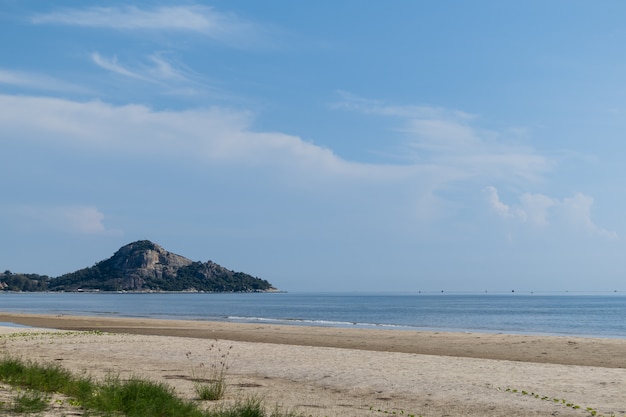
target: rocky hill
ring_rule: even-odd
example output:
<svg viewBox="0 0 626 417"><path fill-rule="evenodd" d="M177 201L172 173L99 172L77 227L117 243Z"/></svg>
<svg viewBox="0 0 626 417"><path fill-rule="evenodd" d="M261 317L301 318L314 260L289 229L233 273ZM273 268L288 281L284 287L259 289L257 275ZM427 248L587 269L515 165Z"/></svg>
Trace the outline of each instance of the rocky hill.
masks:
<svg viewBox="0 0 626 417"><path fill-rule="evenodd" d="M275 289L269 282L241 272L234 272L212 262L194 262L187 258L167 251L153 242L142 240L121 247L111 258L98 262L94 266L53 278L46 277L47 290L56 291L174 291L239 292L273 291ZM6 274L0 274L0 284L6 278Z"/></svg>

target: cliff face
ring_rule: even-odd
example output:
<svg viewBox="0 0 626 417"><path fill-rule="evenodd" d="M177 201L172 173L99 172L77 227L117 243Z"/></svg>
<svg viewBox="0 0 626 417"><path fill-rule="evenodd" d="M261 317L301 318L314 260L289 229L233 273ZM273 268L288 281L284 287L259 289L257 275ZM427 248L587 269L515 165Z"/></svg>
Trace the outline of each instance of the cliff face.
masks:
<svg viewBox="0 0 626 417"><path fill-rule="evenodd" d="M93 266L49 280L49 289L61 291L91 290L114 291L197 291L220 292L246 292L275 290L269 282L244 273L232 271L212 262L194 262L187 258L167 251L160 246L147 240L143 240L129 244L121 248L110 258L97 263Z"/></svg>
<svg viewBox="0 0 626 417"><path fill-rule="evenodd" d="M171 253L165 250L160 246L149 241L139 241L127 245L121 248L109 259L102 262L102 267L115 271L123 280L122 288L141 290L148 279L164 280L175 278L179 268L192 264L191 260L182 256Z"/></svg>

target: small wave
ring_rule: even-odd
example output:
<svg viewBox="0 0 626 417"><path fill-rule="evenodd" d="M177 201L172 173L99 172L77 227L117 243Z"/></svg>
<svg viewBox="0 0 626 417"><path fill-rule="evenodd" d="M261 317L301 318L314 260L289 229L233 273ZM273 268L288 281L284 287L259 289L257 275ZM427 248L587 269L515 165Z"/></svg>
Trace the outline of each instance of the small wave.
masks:
<svg viewBox="0 0 626 417"><path fill-rule="evenodd" d="M370 328L378 328L401 329L406 328L411 326L405 326L392 324L380 323L352 322L341 321L321 320L290 318L277 318L255 317L228 316L226 320L244 322L261 322L277 324L302 325L329 327L347 327Z"/></svg>

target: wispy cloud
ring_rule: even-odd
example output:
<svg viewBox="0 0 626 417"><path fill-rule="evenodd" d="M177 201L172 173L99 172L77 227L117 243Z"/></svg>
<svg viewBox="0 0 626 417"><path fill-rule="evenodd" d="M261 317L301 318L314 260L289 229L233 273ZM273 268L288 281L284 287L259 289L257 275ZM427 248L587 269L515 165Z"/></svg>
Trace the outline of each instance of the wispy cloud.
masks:
<svg viewBox="0 0 626 417"><path fill-rule="evenodd" d="M527 193L521 194L519 205L509 205L501 201L497 189L491 185L483 189L488 203L494 212L500 217L528 224L536 227L563 226L576 231L613 240L618 238L617 233L598 226L592 219L591 212L593 204L593 197L577 192L574 196L559 200L542 194L535 194Z"/></svg>
<svg viewBox="0 0 626 417"><path fill-rule="evenodd" d="M102 57L99 53L95 52L91 54L91 58L94 63L100 67L107 70L120 75L131 78L145 81L149 80L145 77L118 64L117 57L114 57L109 59Z"/></svg>
<svg viewBox="0 0 626 417"><path fill-rule="evenodd" d="M160 87L158 91L161 94L166 94L182 96L196 95L207 93L216 94L215 90L197 75L179 63L172 61L167 58L167 54L162 52L154 53L146 57L140 62L135 62L133 66L120 63L116 56L110 57L106 57L97 52L93 52L90 57L92 62L100 68L128 79L156 85Z"/></svg>
<svg viewBox="0 0 626 417"><path fill-rule="evenodd" d="M171 62L166 59L163 55L164 54L156 53L149 56L149 60L154 64L149 70L149 73L153 75L156 78L165 80L184 81L186 82L190 80L189 76L179 69L174 67Z"/></svg>
<svg viewBox="0 0 626 417"><path fill-rule="evenodd" d="M464 177L503 178L520 182L537 181L551 168L551 161L531 148L515 143L510 136L512 131L500 132L482 128L477 123L478 117L469 113L432 106L400 106L386 103L376 100L366 99L344 92L340 92L341 100L333 104L334 108L393 118L399 121L396 130L405 135L407 152L417 164L433 164L454 169Z"/></svg>
<svg viewBox="0 0 626 417"><path fill-rule="evenodd" d="M0 84L2 84L35 90L58 92L79 93L88 93L87 89L74 84L45 75L31 72L18 71L0 68Z"/></svg>
<svg viewBox="0 0 626 417"><path fill-rule="evenodd" d="M166 54L161 52L154 53L146 57L145 62L138 65L132 68L128 65L122 65L116 56L109 58L103 56L96 52L91 53L91 61L101 68L119 75L133 79L155 83L174 83L199 84L188 71L181 68L166 58Z"/></svg>
<svg viewBox="0 0 626 417"><path fill-rule="evenodd" d="M440 118L464 120L471 120L476 118L476 116L462 111L451 110L441 107L413 105L406 105L402 106L383 102L379 100L370 99L359 96L346 91L341 90L337 92L341 100L332 104L332 108L349 110L361 112L367 114L396 117L406 119Z"/></svg>
<svg viewBox="0 0 626 417"><path fill-rule="evenodd" d="M121 30L149 30L191 32L212 38L226 43L241 44L258 42L264 32L260 27L233 14L220 12L211 7L194 5L190 6L167 6L142 9L134 6L118 7L95 7L83 9L67 9L45 14L36 15L30 19L33 24L55 24Z"/></svg>
<svg viewBox="0 0 626 417"><path fill-rule="evenodd" d="M405 135L406 146L412 158L410 164L414 166L435 166L440 174L434 183L434 189L444 189L451 183L480 184L499 182L511 185L518 189L531 188L542 181L554 166L554 162L531 147L523 144L523 139L527 132L523 129L509 129L498 131L481 127L479 117L465 112L431 106L399 106L356 96L345 92L340 92L341 100L334 104L333 108L396 119L398 125L396 130ZM491 209L501 217L511 221L527 224L540 228L553 227L565 228L610 239L618 239L617 233L600 227L592 220L591 213L594 198L580 193L569 198L557 199L541 194L528 192L521 194L518 205L510 205L502 201L496 188L489 185L483 190Z"/></svg>

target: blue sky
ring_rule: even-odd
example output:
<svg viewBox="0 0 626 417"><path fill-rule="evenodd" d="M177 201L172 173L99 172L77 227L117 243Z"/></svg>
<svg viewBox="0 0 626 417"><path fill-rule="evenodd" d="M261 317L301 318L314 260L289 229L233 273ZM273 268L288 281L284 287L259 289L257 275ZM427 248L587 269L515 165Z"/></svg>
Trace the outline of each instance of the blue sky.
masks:
<svg viewBox="0 0 626 417"><path fill-rule="evenodd" d="M284 1L146 2L109 2L0 0L0 269L57 276L90 265L109 256L123 244L147 238L175 253L259 276L288 291L601 291L624 290L626 220L625 216L626 46L626 3L619 1L380 1L302 2Z"/></svg>

